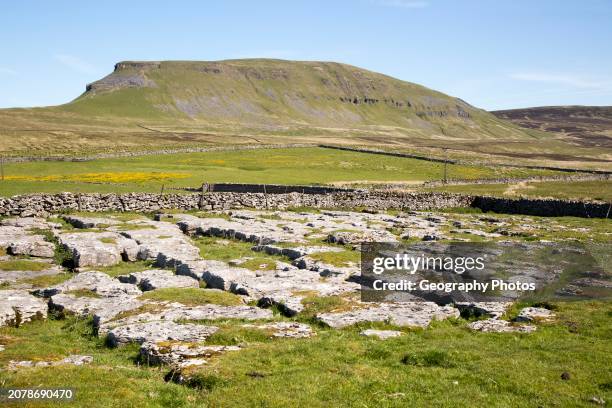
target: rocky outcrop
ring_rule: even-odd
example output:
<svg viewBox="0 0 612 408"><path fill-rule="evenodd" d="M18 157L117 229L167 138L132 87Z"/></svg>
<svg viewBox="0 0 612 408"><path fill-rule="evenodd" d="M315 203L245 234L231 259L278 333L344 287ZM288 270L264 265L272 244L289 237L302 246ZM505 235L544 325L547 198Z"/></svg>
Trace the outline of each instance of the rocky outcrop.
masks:
<svg viewBox="0 0 612 408"><path fill-rule="evenodd" d="M86 355L71 355L60 360L44 361L31 361L27 360L21 361L9 361L7 368L9 370L17 370L21 368L29 368L34 367L38 368L43 367L50 367L64 365L80 366L92 363L94 357Z"/></svg>
<svg viewBox="0 0 612 408"><path fill-rule="evenodd" d="M176 275L172 272L168 270L148 270L146 271L132 273L126 276L122 276L118 277L120 281L137 285L142 291L147 291L164 288L199 288L199 281L189 276L184 276Z"/></svg>
<svg viewBox="0 0 612 408"><path fill-rule="evenodd" d="M468 324L468 328L474 331L485 332L505 333L509 332L530 333L536 330L536 327L531 325L514 325L509 322L505 320L493 319L488 319L484 320L479 320Z"/></svg>
<svg viewBox="0 0 612 408"><path fill-rule="evenodd" d="M43 300L31 295L27 291L19 290L0 290L0 326L11 326L18 327L22 324L37 319L46 319L48 310L47 303Z"/></svg>
<svg viewBox="0 0 612 408"><path fill-rule="evenodd" d="M204 365L208 363L208 359L214 356L230 351L238 351L242 348L235 346L199 345L198 344L175 341L166 341L162 342L149 342L143 343L140 349L140 359L147 364L154 365L166 365L170 366L174 369L179 369L187 367Z"/></svg>
<svg viewBox="0 0 612 408"><path fill-rule="evenodd" d="M321 313L316 316L318 320L333 328L341 328L362 322L388 322L397 326L414 327L427 327L433 319L440 320L452 317L459 317L459 311L453 307L447 306L439 306L432 302L409 302L404 303L385 303L372 306L369 304L359 305L352 310L344 312Z"/></svg>
<svg viewBox="0 0 612 408"><path fill-rule="evenodd" d="M146 342L177 341L186 342L203 342L210 336L217 331L218 327L195 324L179 324L172 321L158 321L160 320L141 323L137 323L119 326L109 331L107 339L110 345L115 347L131 343L137 343L142 344Z"/></svg>
<svg viewBox="0 0 612 408"><path fill-rule="evenodd" d="M381 340L385 340L391 338L398 337L402 335L402 332L395 330L384 330L368 329L360 332L360 335L368 337L375 337Z"/></svg>
<svg viewBox="0 0 612 408"><path fill-rule="evenodd" d="M519 322L541 322L550 321L554 319L555 313L550 310L544 308L534 307L527 307L522 309L514 320L514 321Z"/></svg>
<svg viewBox="0 0 612 408"><path fill-rule="evenodd" d="M93 271L83 272L77 274L72 278L58 285L37 291L41 296L50 297L65 292L86 290L100 296L109 297L120 297L128 295L140 295L141 291L135 285L127 283L123 283L118 280L112 278L105 273Z"/></svg>
<svg viewBox="0 0 612 408"><path fill-rule="evenodd" d="M107 231L102 232L81 232L65 233L59 234L58 238L61 244L71 251L75 267L87 267L112 266L124 260L136 261L138 252L138 246L136 242L121 235L115 232Z"/></svg>

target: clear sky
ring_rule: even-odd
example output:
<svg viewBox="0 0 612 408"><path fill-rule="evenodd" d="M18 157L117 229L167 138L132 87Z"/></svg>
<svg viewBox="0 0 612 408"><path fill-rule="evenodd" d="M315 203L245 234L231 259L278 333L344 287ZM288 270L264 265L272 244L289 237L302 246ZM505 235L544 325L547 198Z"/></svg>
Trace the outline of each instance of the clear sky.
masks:
<svg viewBox="0 0 612 408"><path fill-rule="evenodd" d="M426 86L459 97L481 108L495 109L564 104L612 105L612 0L451 0L255 1L129 1L23 1L3 1L0 10L0 107L53 105L68 102L84 91L85 85L109 73L115 62L123 60L211 60L256 57L308 60L330 60L352 64Z"/></svg>

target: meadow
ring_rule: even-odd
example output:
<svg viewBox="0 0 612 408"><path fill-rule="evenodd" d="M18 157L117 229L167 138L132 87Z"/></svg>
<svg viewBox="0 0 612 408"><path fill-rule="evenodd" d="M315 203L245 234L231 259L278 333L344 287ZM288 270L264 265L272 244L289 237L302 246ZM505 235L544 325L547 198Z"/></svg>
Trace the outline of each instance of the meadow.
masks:
<svg viewBox="0 0 612 408"><path fill-rule="evenodd" d="M112 350L92 334L89 321L72 318L29 323L18 328L0 328L0 341L7 349L0 354L0 364L4 365L11 359L47 360L72 353L93 354L94 363L85 367L64 366L26 369L0 373L1 387L30 387L34 384L43 384L47 387L74 387L78 405L114 407L279 406L385 406L593 406L591 399L595 397L608 401L612 396L612 377L609 368L612 364L612 334L609 322L612 312L609 302L566 302L556 304L557 322L544 324L533 334L474 333L466 329L464 320L437 322L427 329L400 329L406 333L398 338L382 341L360 336L359 331L367 327L389 328L379 323L338 330L317 326L317 336L310 339L271 339L250 331L236 330L219 321L220 331L208 342L247 345L247 349L213 358L189 388L163 380L167 370L139 364L137 345ZM308 305L312 313L326 305ZM44 406L65 406L65 401ZM277 315L274 319L288 319Z"/></svg>
<svg viewBox="0 0 612 408"><path fill-rule="evenodd" d="M455 193L479 195L488 195L501 197L516 198L522 197L531 198L553 198L573 200L594 200L612 202L612 180L602 180L598 181L570 181L525 182L510 184L484 184L462 185L451 185L423 190L428 191L441 191Z"/></svg>
<svg viewBox="0 0 612 408"><path fill-rule="evenodd" d="M205 183L221 182L287 184L338 184L343 185L400 182L408 186L432 180L442 180L444 172L444 164L422 160L344 151L314 147L298 148L266 149L154 155L124 158L104 159L80 162L46 161L4 164L4 180L0 180L0 195L5 196L30 193L77 192L160 192L163 184L168 192L172 188L197 187ZM447 173L448 178L467 179L556 175L554 171L448 164Z"/></svg>

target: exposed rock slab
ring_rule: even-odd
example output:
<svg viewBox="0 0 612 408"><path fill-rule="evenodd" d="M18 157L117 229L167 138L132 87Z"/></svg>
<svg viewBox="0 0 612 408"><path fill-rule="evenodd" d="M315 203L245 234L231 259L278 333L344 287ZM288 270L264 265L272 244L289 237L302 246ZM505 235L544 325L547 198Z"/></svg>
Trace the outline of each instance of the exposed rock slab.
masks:
<svg viewBox="0 0 612 408"><path fill-rule="evenodd" d="M22 290L0 290L0 326L13 326L18 327L22 324L37 319L46 319L48 307L45 301L30 294L26 291Z"/></svg>
<svg viewBox="0 0 612 408"><path fill-rule="evenodd" d="M164 288L199 288L199 281L189 276L175 275L172 271L166 270L147 270L145 271L131 273L126 276L119 277L120 281L137 285L142 291L147 291Z"/></svg>
<svg viewBox="0 0 612 408"><path fill-rule="evenodd" d="M45 297L50 297L60 293L78 290L88 290L104 297L122 297L126 295L139 295L142 293L135 284L123 283L116 279L114 279L104 273L95 271L83 272L77 274L72 278L58 285L37 291L37 293Z"/></svg>
<svg viewBox="0 0 612 408"><path fill-rule="evenodd" d="M439 306L432 302L409 302L404 303L390 303L376 304L372 306L368 305L363 305L350 311L334 313L323 313L317 315L317 319L334 328L343 328L361 322L370 322L385 321L398 326L415 327L427 327L433 319L442 320L447 318L459 316L459 311L453 307L447 306Z"/></svg>
<svg viewBox="0 0 612 408"><path fill-rule="evenodd" d="M74 261L76 267L85 267L110 266L115 265L124 260L133 261L137 259L138 250L138 246L136 242L121 235L115 232L106 231L104 232L81 232L65 233L59 234L59 239L62 245L68 248L72 253Z"/></svg>
<svg viewBox="0 0 612 408"><path fill-rule="evenodd" d="M61 218L76 228L82 229L99 228L104 228L115 225L121 224L121 221L113 218L96 217L90 216L70 215L66 215Z"/></svg>
<svg viewBox="0 0 612 408"><path fill-rule="evenodd" d="M69 294L59 294L51 297L49 303L49 308L67 314L71 314L79 316L93 316L95 313L98 322L105 321L113 318L120 313L141 307L144 303L132 296L106 297L96 298L98 297L87 297L85 296L79 297Z"/></svg>
<svg viewBox="0 0 612 408"><path fill-rule="evenodd" d="M197 321L227 319L234 319L253 320L268 319L274 316L270 310L245 305L233 306L225 306L210 304L206 305L189 307L178 303L172 303L170 304L157 304L159 311L142 313L116 320L111 321L100 319L100 323L98 326L98 333L103 334L113 329L121 326L154 321ZM94 318L94 324L99 320L97 314Z"/></svg>
<svg viewBox="0 0 612 408"><path fill-rule="evenodd" d="M119 346L131 343L137 343L169 341L196 342L203 342L219 329L214 326L209 326L194 324L178 324L172 321L160 321L158 320L141 323L136 323L117 327L109 331L107 338L111 346Z"/></svg>
<svg viewBox="0 0 612 408"><path fill-rule="evenodd" d="M63 365L67 365L80 366L92 363L94 357L86 355L71 355L63 359L54 361L10 361L8 365L7 369L12 370L16 370L20 368L37 367L47 367Z"/></svg>
<svg viewBox="0 0 612 408"><path fill-rule="evenodd" d="M48 258L53 258L55 251L55 246L52 242L47 242L42 235L26 235L15 237L9 244L7 250L8 253L12 255L21 255Z"/></svg>
<svg viewBox="0 0 612 408"><path fill-rule="evenodd" d="M149 342L143 343L140 349L140 355L142 360L148 364L155 365L168 365L174 368L182 368L207 364L210 357L230 351L237 351L242 348L235 346L201 345L190 343L171 341L165 342Z"/></svg>
<svg viewBox="0 0 612 408"><path fill-rule="evenodd" d="M512 304L511 302L458 302L454 304L461 312L471 316L479 317L482 316L487 316L496 319L498 319L502 317L506 311Z"/></svg>
<svg viewBox="0 0 612 408"><path fill-rule="evenodd" d="M532 307L526 307L521 310L518 315L514 320L517 322L527 322L548 321L553 320L555 316L554 312L550 310L544 308Z"/></svg>
<svg viewBox="0 0 612 408"><path fill-rule="evenodd" d="M139 221L135 223L140 226L150 227L148 228L125 230L120 231L122 235L135 241L138 245L138 259L145 260L154 260L159 267L173 267L181 263L199 259L199 249L191 243L188 237L186 237L176 225L167 222Z"/></svg>
<svg viewBox="0 0 612 408"><path fill-rule="evenodd" d="M488 319L486 320L481 320L473 322L468 324L468 328L474 331L504 333L513 332L526 333L530 333L536 330L536 327L531 325L513 325L509 322L504 320L494 319Z"/></svg>
<svg viewBox="0 0 612 408"><path fill-rule="evenodd" d="M177 275L188 276L206 282L207 287L229 291L233 283L245 279L255 277L255 273L245 268L233 267L222 261L206 260L197 260L182 263L176 267L176 271Z"/></svg>
<svg viewBox="0 0 612 408"><path fill-rule="evenodd" d="M385 340L387 339L401 336L403 334L401 331L391 330L382 330L368 329L360 332L360 335L368 337L376 337L380 339L381 340Z"/></svg>
<svg viewBox="0 0 612 408"><path fill-rule="evenodd" d="M271 337L286 338L306 338L314 336L316 334L309 325L296 322L274 322L256 325L252 324L242 325L246 328L253 328L271 332Z"/></svg>

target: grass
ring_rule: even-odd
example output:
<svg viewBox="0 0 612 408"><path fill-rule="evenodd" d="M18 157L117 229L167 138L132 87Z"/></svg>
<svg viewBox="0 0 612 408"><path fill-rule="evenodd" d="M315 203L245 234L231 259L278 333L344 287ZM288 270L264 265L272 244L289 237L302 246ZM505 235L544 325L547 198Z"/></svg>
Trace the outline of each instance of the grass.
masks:
<svg viewBox="0 0 612 408"><path fill-rule="evenodd" d="M313 253L308 256L315 260L328 264L341 267L343 266L347 266L347 264L358 264L360 261L360 251L355 251L348 249L346 249L340 252L325 252Z"/></svg>
<svg viewBox="0 0 612 408"><path fill-rule="evenodd" d="M239 305L244 304L240 297L231 293L223 291L211 289L191 288L162 288L147 292L140 296L140 299L146 300L178 302L188 306L197 306L209 304L213 304L226 306Z"/></svg>
<svg viewBox="0 0 612 408"><path fill-rule="evenodd" d="M208 340L207 344L244 344L245 349L213 358L209 365L199 370L190 387L164 382L163 377L167 370L136 365L137 346L110 349L105 347L102 340L92 336L89 322L72 318L66 320L28 323L18 328L0 328L0 341L7 348L0 356L0 364L4 365L10 360L35 360L58 359L74 353L94 355L94 364L84 367L55 367L27 369L2 373L3 387L31 387L35 384L47 387L73 387L76 391L76 404L113 407L138 406L148 407L237 406L383 406L388 407L419 406L594 406L589 401L593 396L609 401L612 396L612 374L608 368L612 363L610 318L612 311L608 302L570 302L557 304L557 321L540 325L534 334L473 333L465 328L465 321L459 319L435 323L428 329L405 330L402 336L383 341L358 335L363 326L338 330L319 328L315 337L301 340L268 339L265 333L225 325ZM560 377L565 371L571 375L568 381Z"/></svg>
<svg viewBox="0 0 612 408"><path fill-rule="evenodd" d="M235 265L244 268L255 271L260 270L276 270L276 259L269 257L265 257L257 256L242 262L238 263Z"/></svg>
<svg viewBox="0 0 612 408"><path fill-rule="evenodd" d="M90 268L90 269L108 274L109 276L114 277L121 275L125 275L130 273L143 271L151 269L154 269L153 261L137 261L133 262L121 262L115 265L109 266Z"/></svg>
<svg viewBox="0 0 612 408"><path fill-rule="evenodd" d="M168 187L196 187L205 182L267 183L288 184L318 184L352 182L394 182L404 181L417 182L442 179L443 164L414 159L385 156L374 156L370 154L318 148L287 148L199 153L167 154L162 161L156 156L93 160L86 162L50 162L8 163L4 166L5 177L0 194L7 196L18 194L71 191L76 192L160 192L162 184ZM514 169L493 169L485 166L471 165L448 165L449 178L480 178L554 173L549 171ZM160 180L160 173L168 176ZM96 173L95 179L89 176Z"/></svg>
<svg viewBox="0 0 612 408"><path fill-rule="evenodd" d="M455 193L479 195L488 195L513 198L525 197L528 198L551 198L573 200L594 200L612 202L612 180L602 180L600 181L564 181L532 182L513 184L489 184L467 185L454 185L425 189L427 191L441 191Z"/></svg>
<svg viewBox="0 0 612 408"><path fill-rule="evenodd" d="M0 355L0 365L5 366L9 360L27 360L42 361L57 360L72 354L84 354L93 356L94 360L93 364L81 367L65 366L25 369L14 372L3 372L0 376L3 387L31 387L40 386L62 388L69 387L75 389L75 400L68 405L111 407L189 407L202 405L205 396L191 389L163 381L163 372L156 368L138 367L135 363L138 352L138 346L129 346L117 349L109 349L104 345L104 341L93 336L90 321L73 318L65 320L53 320L22 325L19 329L9 328L0 328L0 343L5 344L6 349ZM44 404L48 406L66 406L66 402Z"/></svg>
<svg viewBox="0 0 612 408"><path fill-rule="evenodd" d="M46 269L50 268L50 264L46 262L41 262L24 259L15 259L13 260L0 261L0 270L11 271L42 271Z"/></svg>
<svg viewBox="0 0 612 408"><path fill-rule="evenodd" d="M29 284L37 288L44 288L56 285L62 283L74 276L70 273L61 273L57 274L42 275L30 278L23 279L18 281L17 283L22 283Z"/></svg>

